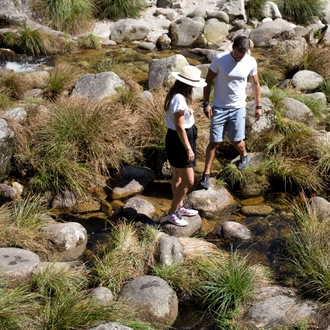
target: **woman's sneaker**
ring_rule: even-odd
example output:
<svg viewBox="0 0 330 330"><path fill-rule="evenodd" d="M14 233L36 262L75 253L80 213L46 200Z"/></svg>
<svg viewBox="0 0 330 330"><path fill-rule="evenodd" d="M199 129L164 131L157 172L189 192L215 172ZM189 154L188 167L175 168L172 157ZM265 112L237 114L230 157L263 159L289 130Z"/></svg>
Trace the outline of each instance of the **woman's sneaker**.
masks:
<svg viewBox="0 0 330 330"><path fill-rule="evenodd" d="M198 213L198 211L196 210L186 208L182 206L182 207L179 208L178 213L181 216L188 216L188 217L197 215Z"/></svg>
<svg viewBox="0 0 330 330"><path fill-rule="evenodd" d="M176 213L170 213L166 215L165 219L169 222L173 223L174 225L182 227L187 226L188 222L181 217L178 213L179 212L174 212Z"/></svg>

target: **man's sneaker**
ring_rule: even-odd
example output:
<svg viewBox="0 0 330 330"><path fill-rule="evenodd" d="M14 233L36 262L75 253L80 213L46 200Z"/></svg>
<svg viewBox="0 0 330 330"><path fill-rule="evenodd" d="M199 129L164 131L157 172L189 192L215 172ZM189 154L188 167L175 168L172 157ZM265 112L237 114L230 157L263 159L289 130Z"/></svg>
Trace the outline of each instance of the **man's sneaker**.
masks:
<svg viewBox="0 0 330 330"><path fill-rule="evenodd" d="M194 216L198 214L198 211L196 210L186 208L182 206L183 207L180 207L177 213L181 216L187 216L189 217Z"/></svg>
<svg viewBox="0 0 330 330"><path fill-rule="evenodd" d="M173 213L169 213L168 215L166 215L165 219L169 222L173 223L174 225L182 227L187 226L188 222L181 217L177 212Z"/></svg>
<svg viewBox="0 0 330 330"><path fill-rule="evenodd" d="M248 153L246 156L241 157L239 161L236 162L236 165L238 169L242 171L243 170L248 166L250 159L250 157Z"/></svg>
<svg viewBox="0 0 330 330"><path fill-rule="evenodd" d="M200 184L201 187L206 190L209 188L210 184L210 175L208 174L203 174L203 176L199 184Z"/></svg>

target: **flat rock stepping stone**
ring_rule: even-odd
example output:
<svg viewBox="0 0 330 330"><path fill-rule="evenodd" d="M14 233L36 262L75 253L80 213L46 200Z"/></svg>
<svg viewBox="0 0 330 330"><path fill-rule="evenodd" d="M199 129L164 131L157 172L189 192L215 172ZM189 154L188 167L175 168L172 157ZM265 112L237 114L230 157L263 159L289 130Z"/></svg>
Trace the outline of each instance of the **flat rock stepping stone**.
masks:
<svg viewBox="0 0 330 330"><path fill-rule="evenodd" d="M40 262L39 256L34 253L30 251L18 248L0 248L0 278L2 277L10 279L19 279L23 280L28 279L32 275L35 268L39 266Z"/></svg>

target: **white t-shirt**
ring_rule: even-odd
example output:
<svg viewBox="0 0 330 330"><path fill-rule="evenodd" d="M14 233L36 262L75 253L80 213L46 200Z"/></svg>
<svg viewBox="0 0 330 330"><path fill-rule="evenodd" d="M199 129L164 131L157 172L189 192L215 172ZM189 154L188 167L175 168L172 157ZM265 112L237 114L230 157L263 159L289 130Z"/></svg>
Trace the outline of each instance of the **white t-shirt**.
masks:
<svg viewBox="0 0 330 330"><path fill-rule="evenodd" d="M217 74L214 87L213 104L216 106L226 108L240 108L246 106L246 85L248 76L254 76L257 72L257 63L254 57L247 54L240 61L236 62L229 52L222 52L214 57L210 65L210 69Z"/></svg>
<svg viewBox="0 0 330 330"><path fill-rule="evenodd" d="M181 111L184 111L184 128L187 129L191 127L192 127L195 122L193 114L191 110L189 110L188 106L184 97L182 94L175 94L172 99L169 105L169 109L166 112L165 121L166 119L166 126L172 130L176 130L174 118L174 113Z"/></svg>

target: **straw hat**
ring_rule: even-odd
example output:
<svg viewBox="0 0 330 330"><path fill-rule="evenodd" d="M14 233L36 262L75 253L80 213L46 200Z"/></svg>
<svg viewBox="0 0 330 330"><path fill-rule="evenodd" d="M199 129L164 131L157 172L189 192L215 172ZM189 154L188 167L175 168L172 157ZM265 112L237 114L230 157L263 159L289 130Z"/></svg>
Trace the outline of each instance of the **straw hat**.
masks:
<svg viewBox="0 0 330 330"><path fill-rule="evenodd" d="M171 72L172 75L178 80L194 87L204 87L207 85L204 78L200 78L201 74L201 71L197 68L193 66L188 65L183 67L180 72Z"/></svg>

